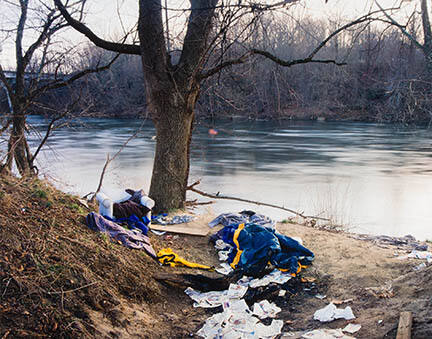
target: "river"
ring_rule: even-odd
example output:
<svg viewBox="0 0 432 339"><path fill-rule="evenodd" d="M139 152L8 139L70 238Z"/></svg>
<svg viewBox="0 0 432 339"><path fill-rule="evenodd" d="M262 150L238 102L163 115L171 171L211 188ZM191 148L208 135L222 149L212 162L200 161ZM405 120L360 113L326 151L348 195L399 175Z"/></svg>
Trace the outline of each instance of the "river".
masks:
<svg viewBox="0 0 432 339"><path fill-rule="evenodd" d="M336 122L275 121L270 122L226 122L202 123L196 127L192 143L190 183L199 179L203 182L198 188L204 191L282 205L308 214L329 217L354 232L400 236L410 234L419 239L432 239L432 169L431 165L432 151L431 129L375 124ZM40 156L38 165L41 172L64 190L82 195L95 190L107 153L112 156L135 130L140 129L140 136L132 140L111 165L104 180L104 190L114 197L120 197L123 188L144 188L147 192L150 182L155 142L152 137L156 134L150 122L143 124L137 120L85 118L55 132ZM215 213L236 212L245 209L251 209L279 220L286 219L290 214L277 209L260 207L233 201L219 201L211 207ZM42 117L32 116L28 121L40 131L46 124ZM208 134L210 127L218 131L217 135ZM35 144L36 135L32 134L31 143Z"/></svg>

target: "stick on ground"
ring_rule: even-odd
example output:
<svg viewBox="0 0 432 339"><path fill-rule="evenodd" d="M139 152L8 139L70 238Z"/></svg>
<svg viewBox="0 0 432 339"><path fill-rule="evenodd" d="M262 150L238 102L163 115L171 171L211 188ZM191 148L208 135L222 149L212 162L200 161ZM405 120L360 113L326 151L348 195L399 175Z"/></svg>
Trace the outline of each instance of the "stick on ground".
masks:
<svg viewBox="0 0 432 339"><path fill-rule="evenodd" d="M287 208L283 206L279 206L272 204L256 201L240 198L228 196L220 195L219 193L215 194L210 194L202 191L195 188L196 185L200 184L200 180L188 186L187 189L192 191L196 193L209 198L218 199L233 200L260 205L280 209L291 213L306 219L308 218L327 221L331 221L329 219L316 216L308 216L294 210Z"/></svg>
<svg viewBox="0 0 432 339"><path fill-rule="evenodd" d="M399 322L396 339L411 339L412 316L412 312L401 312Z"/></svg>

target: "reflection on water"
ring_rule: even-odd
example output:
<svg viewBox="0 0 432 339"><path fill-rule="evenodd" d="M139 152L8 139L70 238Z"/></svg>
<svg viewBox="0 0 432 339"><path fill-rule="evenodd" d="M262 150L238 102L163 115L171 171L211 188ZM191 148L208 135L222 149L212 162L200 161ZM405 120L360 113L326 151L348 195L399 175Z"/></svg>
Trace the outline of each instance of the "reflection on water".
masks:
<svg viewBox="0 0 432 339"><path fill-rule="evenodd" d="M202 178L201 189L208 192L234 196L281 205L311 214L330 215L358 232L397 235L411 234L422 239L432 239L432 209L429 205L432 194L432 169L430 165L432 154L431 130L427 129L416 129L374 124L349 123L285 122L218 123L212 126L196 126L193 140L190 182ZM114 154L134 131L141 127L141 135L130 142L111 166L104 182L105 190L115 195L124 187L143 187L148 190L155 142L150 139L155 133L151 124L133 120L107 119L83 119L80 124L56 131L39 160L43 172L69 185L62 188L82 195L95 189L107 153ZM231 201L220 201L212 207L215 212L237 211L245 208L254 209L280 220L289 216L278 210L247 205ZM31 117L30 122L39 127L45 124L41 117ZM210 136L207 131L211 127L219 131L218 136Z"/></svg>

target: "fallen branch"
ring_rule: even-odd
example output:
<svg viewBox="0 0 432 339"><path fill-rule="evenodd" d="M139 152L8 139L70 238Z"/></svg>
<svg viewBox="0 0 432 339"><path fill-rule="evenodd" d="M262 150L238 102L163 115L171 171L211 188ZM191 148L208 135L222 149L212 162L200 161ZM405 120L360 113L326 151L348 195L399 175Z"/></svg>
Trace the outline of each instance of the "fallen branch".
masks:
<svg viewBox="0 0 432 339"><path fill-rule="evenodd" d="M195 200L187 201L186 200L185 205L189 207L192 207L204 205L209 205L214 203L214 201L202 202L198 202L197 199L193 199Z"/></svg>
<svg viewBox="0 0 432 339"><path fill-rule="evenodd" d="M291 213L301 217L305 219L315 219L319 220L330 221L330 219L320 217L316 216L308 216L294 210L285 207L267 203L240 198L228 196L220 195L219 192L216 194L210 194L202 191L195 188L201 181L197 181L186 188L189 190L201 195L209 198L216 199L233 200L243 202L264 206L280 209Z"/></svg>
<svg viewBox="0 0 432 339"><path fill-rule="evenodd" d="M95 199L96 195L100 192L105 174L106 170L108 166L123 150L131 140L135 138L143 126L141 124L141 127L132 134L122 145L119 149L114 155L112 158L109 154L107 154L107 158L104 165L99 179L99 183L97 188L92 197L90 200L92 203ZM93 193L94 192L91 192L86 195L83 197L87 197Z"/></svg>
<svg viewBox="0 0 432 339"><path fill-rule="evenodd" d="M62 294L74 292L82 289L87 288L94 285L98 283L99 282L93 282L88 284L87 284L74 289L63 291L56 291L50 292L46 291L47 294L52 295L59 294L64 295Z"/></svg>

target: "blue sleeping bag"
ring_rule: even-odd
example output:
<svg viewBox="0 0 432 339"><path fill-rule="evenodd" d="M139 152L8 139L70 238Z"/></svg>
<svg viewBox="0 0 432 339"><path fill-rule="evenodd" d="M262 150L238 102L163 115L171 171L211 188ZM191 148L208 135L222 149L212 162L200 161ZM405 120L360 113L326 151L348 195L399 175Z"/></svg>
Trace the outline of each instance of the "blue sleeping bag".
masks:
<svg viewBox="0 0 432 339"><path fill-rule="evenodd" d="M269 262L277 268L295 275L300 271L301 267L311 264L314 258L314 254L308 249L295 240L289 237L276 232L272 229L251 223L233 226L227 226L219 232L219 236L226 242L234 246L234 250L229 257L228 261L233 268L243 270L245 274L254 276L260 274L265 268Z"/></svg>

